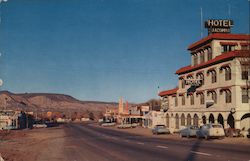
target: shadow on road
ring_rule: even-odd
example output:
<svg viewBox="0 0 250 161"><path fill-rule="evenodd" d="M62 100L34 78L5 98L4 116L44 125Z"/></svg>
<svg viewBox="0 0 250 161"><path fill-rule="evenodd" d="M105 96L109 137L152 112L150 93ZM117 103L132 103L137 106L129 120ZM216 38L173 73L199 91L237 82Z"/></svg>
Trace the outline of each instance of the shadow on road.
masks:
<svg viewBox="0 0 250 161"><path fill-rule="evenodd" d="M195 161L196 156L197 154L193 152L197 152L199 150L201 142L202 142L202 139L197 139L197 141L193 144L191 149L190 150L189 154L187 156L183 161Z"/></svg>

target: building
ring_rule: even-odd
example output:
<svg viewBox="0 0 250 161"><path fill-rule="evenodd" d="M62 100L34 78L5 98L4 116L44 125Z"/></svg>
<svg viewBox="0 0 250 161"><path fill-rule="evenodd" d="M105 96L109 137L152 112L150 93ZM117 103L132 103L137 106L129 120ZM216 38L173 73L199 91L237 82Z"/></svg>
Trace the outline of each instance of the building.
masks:
<svg viewBox="0 0 250 161"><path fill-rule="evenodd" d="M164 112L162 111L154 111L152 110L150 111L146 114L143 116L142 124L142 127L148 128L152 128L157 125L164 125Z"/></svg>
<svg viewBox="0 0 250 161"><path fill-rule="evenodd" d="M10 110L1 110L0 113L0 130L11 129L17 129L18 127L18 122L19 112Z"/></svg>
<svg viewBox="0 0 250 161"><path fill-rule="evenodd" d="M230 30L225 33L213 32L213 26L209 28L209 35L206 37L192 44L187 48L190 53L191 61L190 65L181 68L176 71L178 78L178 85L176 88L160 92L159 95L162 101L162 107L165 111L165 125L177 132L182 126L191 125L201 125L209 122L222 124L226 128L235 128L246 131L250 128L250 115L249 90L249 80L250 52L249 48L250 42L250 35L242 34L234 34L228 33ZM216 29L215 31L225 31Z"/></svg>

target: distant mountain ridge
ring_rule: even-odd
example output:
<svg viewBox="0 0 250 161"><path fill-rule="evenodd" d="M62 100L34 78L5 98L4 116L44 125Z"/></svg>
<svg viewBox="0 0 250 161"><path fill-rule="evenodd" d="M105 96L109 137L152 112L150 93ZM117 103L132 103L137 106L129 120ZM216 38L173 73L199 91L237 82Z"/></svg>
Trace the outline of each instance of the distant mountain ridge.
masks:
<svg viewBox="0 0 250 161"><path fill-rule="evenodd" d="M110 107L114 108L118 106L117 103L113 102L109 102L89 101L82 101L75 98L69 95L52 93L14 93L7 91L1 91L0 94L0 109L4 109L5 108L9 109L30 110L40 110L45 109L53 111L75 110L87 111L103 111L107 108L105 107Z"/></svg>

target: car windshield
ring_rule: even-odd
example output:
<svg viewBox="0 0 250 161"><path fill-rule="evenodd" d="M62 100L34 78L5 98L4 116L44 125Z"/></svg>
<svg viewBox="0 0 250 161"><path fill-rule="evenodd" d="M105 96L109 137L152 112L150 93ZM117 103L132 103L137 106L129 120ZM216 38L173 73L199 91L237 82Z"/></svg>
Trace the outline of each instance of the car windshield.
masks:
<svg viewBox="0 0 250 161"><path fill-rule="evenodd" d="M191 126L190 129L199 129L198 126Z"/></svg>
<svg viewBox="0 0 250 161"><path fill-rule="evenodd" d="M157 128L161 129L166 127L163 125L157 125Z"/></svg>
<svg viewBox="0 0 250 161"><path fill-rule="evenodd" d="M213 128L221 128L223 126L219 125L212 125Z"/></svg>

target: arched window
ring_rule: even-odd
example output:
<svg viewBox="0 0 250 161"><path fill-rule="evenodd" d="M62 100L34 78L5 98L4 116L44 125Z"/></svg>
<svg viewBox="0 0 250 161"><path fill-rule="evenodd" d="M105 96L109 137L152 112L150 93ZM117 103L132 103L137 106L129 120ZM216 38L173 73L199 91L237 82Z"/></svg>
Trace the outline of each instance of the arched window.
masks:
<svg viewBox="0 0 250 161"><path fill-rule="evenodd" d="M225 99L226 103L231 103L232 96L231 95L231 91L230 90L226 90L225 93Z"/></svg>
<svg viewBox="0 0 250 161"><path fill-rule="evenodd" d="M185 105L185 96L183 94L182 99L182 105Z"/></svg>
<svg viewBox="0 0 250 161"><path fill-rule="evenodd" d="M218 120L217 118L219 124L221 124L224 128L224 119L222 115L220 113L218 116Z"/></svg>
<svg viewBox="0 0 250 161"><path fill-rule="evenodd" d="M211 75L212 83L215 83L217 81L217 77L216 72L214 69L212 72L211 70Z"/></svg>
<svg viewBox="0 0 250 161"><path fill-rule="evenodd" d="M215 91L213 91L212 94L212 100L215 102L213 103L217 103L217 95Z"/></svg>
<svg viewBox="0 0 250 161"><path fill-rule="evenodd" d="M179 106L178 105L178 99L176 95L175 97L175 107Z"/></svg>
<svg viewBox="0 0 250 161"><path fill-rule="evenodd" d="M185 81L182 77L181 82L181 87L184 88L185 88Z"/></svg>
<svg viewBox="0 0 250 161"><path fill-rule="evenodd" d="M231 128L235 128L235 122L234 118L232 114L229 114L227 119L227 123L230 127Z"/></svg>
<svg viewBox="0 0 250 161"><path fill-rule="evenodd" d="M187 116L187 125L191 125L191 115L189 113Z"/></svg>
<svg viewBox="0 0 250 161"><path fill-rule="evenodd" d="M190 96L190 104L193 105L194 105L194 95L192 93Z"/></svg>
<svg viewBox="0 0 250 161"><path fill-rule="evenodd" d="M202 93L200 93L200 104L204 104L205 100L204 98L204 94Z"/></svg>
<svg viewBox="0 0 250 161"><path fill-rule="evenodd" d="M208 97L211 93L211 99L215 102L213 103L217 103L217 95L215 91L208 91L207 93Z"/></svg>
<svg viewBox="0 0 250 161"><path fill-rule="evenodd" d="M198 58L197 54L194 54L193 56L194 66L198 64Z"/></svg>
<svg viewBox="0 0 250 161"><path fill-rule="evenodd" d="M197 126L198 126L198 124L199 118L197 114L195 114L193 120L193 124Z"/></svg>
<svg viewBox="0 0 250 161"><path fill-rule="evenodd" d="M212 51L210 47L206 50L208 50L207 55L207 59L208 61L212 59Z"/></svg>
<svg viewBox="0 0 250 161"><path fill-rule="evenodd" d="M204 53L203 49L200 53L200 63L203 63L205 60Z"/></svg>
<svg viewBox="0 0 250 161"><path fill-rule="evenodd" d="M202 73L197 73L196 78L201 80L201 85L204 85L204 74Z"/></svg>
<svg viewBox="0 0 250 161"><path fill-rule="evenodd" d="M181 116L181 126L185 126L185 115L183 113Z"/></svg>
<svg viewBox="0 0 250 161"><path fill-rule="evenodd" d="M210 114L209 119L209 123L214 123L214 118L213 114Z"/></svg>
<svg viewBox="0 0 250 161"><path fill-rule="evenodd" d="M225 78L226 82L227 80L231 80L231 68L230 67L226 67L225 70Z"/></svg>
<svg viewBox="0 0 250 161"><path fill-rule="evenodd" d="M175 119L175 128L178 129L179 129L179 118L178 114L176 114Z"/></svg>
<svg viewBox="0 0 250 161"><path fill-rule="evenodd" d="M169 127L169 114L167 114L166 117L166 127Z"/></svg>

